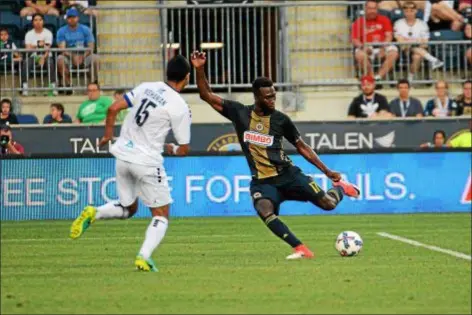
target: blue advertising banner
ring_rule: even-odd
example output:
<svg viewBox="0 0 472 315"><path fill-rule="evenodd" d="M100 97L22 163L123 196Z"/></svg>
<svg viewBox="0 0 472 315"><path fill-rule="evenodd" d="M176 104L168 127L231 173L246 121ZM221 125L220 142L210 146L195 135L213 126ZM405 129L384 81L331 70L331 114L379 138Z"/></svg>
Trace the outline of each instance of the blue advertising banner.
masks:
<svg viewBox="0 0 472 315"><path fill-rule="evenodd" d="M471 154L467 152L429 152L425 153L326 154L321 157L330 168L342 172L348 180L358 185L363 190L359 199L345 198L333 212L325 212L308 203L286 202L281 206L281 215L354 214L432 212L471 212ZM0 160L1 189L0 198L0 220L61 219L71 219L76 217L86 204L99 205L117 199L115 187L115 160L111 158L76 158L58 159L14 159ZM183 217L210 216L246 216L255 214L249 192L250 174L244 156L208 156L204 157L167 158L165 162L166 171L169 176L174 202L171 209L172 216ZM292 156L294 162L315 179L324 190L332 186L326 178L300 156ZM149 211L141 204L137 217L149 217Z"/></svg>

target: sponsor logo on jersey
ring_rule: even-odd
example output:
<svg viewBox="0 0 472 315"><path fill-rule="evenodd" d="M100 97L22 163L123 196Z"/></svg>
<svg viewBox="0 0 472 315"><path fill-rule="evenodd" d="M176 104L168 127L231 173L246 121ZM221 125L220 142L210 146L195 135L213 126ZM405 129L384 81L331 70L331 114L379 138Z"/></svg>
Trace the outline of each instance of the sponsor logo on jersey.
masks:
<svg viewBox="0 0 472 315"><path fill-rule="evenodd" d="M248 142L254 144L268 147L272 145L273 143L274 137L270 135L261 134L256 132L250 131L245 131L244 134L244 142Z"/></svg>
<svg viewBox="0 0 472 315"><path fill-rule="evenodd" d="M237 137L236 133L229 133L231 134L226 134L219 137L212 141L208 147L207 146L207 151L212 152L223 152L236 151L240 151L242 150Z"/></svg>
<svg viewBox="0 0 472 315"><path fill-rule="evenodd" d="M470 174L467 181L463 191L462 196L461 203L464 204L468 204L472 203L472 174Z"/></svg>

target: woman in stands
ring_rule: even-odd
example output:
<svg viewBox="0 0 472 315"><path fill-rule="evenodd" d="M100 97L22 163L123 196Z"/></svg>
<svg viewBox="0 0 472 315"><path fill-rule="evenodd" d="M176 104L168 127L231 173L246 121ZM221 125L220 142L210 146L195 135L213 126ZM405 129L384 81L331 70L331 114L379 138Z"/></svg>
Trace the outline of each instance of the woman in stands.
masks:
<svg viewBox="0 0 472 315"><path fill-rule="evenodd" d="M12 102L8 99L2 99L1 102L0 123L0 125L9 124L9 125L14 124L18 124L18 121L16 115L11 112L12 110Z"/></svg>

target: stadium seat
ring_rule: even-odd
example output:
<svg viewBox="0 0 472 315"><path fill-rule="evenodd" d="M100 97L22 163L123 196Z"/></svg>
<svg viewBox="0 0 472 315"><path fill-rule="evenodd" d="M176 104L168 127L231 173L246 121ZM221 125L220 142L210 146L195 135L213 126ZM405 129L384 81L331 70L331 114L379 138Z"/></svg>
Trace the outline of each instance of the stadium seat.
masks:
<svg viewBox="0 0 472 315"><path fill-rule="evenodd" d="M1 0L0 3L0 12L11 12L16 14L20 14L19 13L22 7L19 1L17 0Z"/></svg>
<svg viewBox="0 0 472 315"><path fill-rule="evenodd" d="M458 40L464 40L464 33L460 31L444 30L437 30L439 31L435 31L431 32L431 41L439 41Z"/></svg>
<svg viewBox="0 0 472 315"><path fill-rule="evenodd" d="M18 123L21 124L37 124L39 123L38 119L35 115L31 114L19 114L18 116L17 114Z"/></svg>
<svg viewBox="0 0 472 315"><path fill-rule="evenodd" d="M378 12L378 14L385 16L391 19L392 18L391 16L391 12L387 10L379 9Z"/></svg>
<svg viewBox="0 0 472 315"><path fill-rule="evenodd" d="M5 25L13 25L19 28L21 28L21 20L20 16L10 11L0 11L0 24Z"/></svg>

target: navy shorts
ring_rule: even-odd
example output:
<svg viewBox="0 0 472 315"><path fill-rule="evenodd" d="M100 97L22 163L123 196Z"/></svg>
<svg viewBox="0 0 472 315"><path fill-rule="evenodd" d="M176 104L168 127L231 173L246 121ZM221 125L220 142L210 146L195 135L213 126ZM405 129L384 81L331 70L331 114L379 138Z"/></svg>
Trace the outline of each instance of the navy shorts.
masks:
<svg viewBox="0 0 472 315"><path fill-rule="evenodd" d="M282 202L290 200L317 203L317 201L325 196L325 193L312 178L306 175L297 167L291 167L281 175L271 178L259 180L252 180L250 186L250 191L254 204L261 199L268 199L274 204L274 209L278 214L279 207Z"/></svg>

